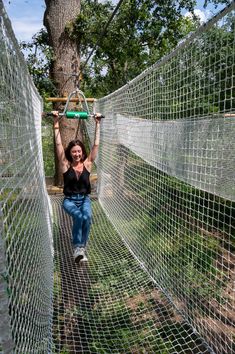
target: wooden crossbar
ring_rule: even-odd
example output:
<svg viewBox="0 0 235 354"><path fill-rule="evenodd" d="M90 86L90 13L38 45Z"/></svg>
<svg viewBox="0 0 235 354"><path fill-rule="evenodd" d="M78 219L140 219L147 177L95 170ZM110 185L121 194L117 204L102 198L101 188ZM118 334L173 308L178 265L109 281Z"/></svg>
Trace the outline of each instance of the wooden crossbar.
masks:
<svg viewBox="0 0 235 354"><path fill-rule="evenodd" d="M226 117L235 117L235 113L227 113L223 115Z"/></svg>
<svg viewBox="0 0 235 354"><path fill-rule="evenodd" d="M67 102L68 97L49 97L45 99L47 100L45 101L52 102ZM79 102L84 100L82 98L74 97L70 99L70 102ZM92 103L95 101L95 98L86 98L86 101Z"/></svg>

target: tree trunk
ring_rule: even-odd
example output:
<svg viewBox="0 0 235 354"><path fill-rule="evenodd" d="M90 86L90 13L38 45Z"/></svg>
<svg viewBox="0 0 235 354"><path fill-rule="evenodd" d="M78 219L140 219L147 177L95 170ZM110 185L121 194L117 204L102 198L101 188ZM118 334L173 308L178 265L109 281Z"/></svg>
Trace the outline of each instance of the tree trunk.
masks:
<svg viewBox="0 0 235 354"><path fill-rule="evenodd" d="M79 49L75 41L71 40L66 32L66 26L69 22L73 21L80 12L80 0L71 0L67 1L63 0L45 0L46 8L44 15L44 24L47 30L49 38L49 43L53 49L54 54L54 58L51 69L50 75L58 91L58 97L66 96L70 93L75 90L78 84L78 77L80 62L79 53ZM61 119L60 126L62 141L65 148L69 142L69 141L77 137L82 140L81 133L79 129L79 120L69 120L65 118ZM59 171L57 157L56 158L55 185L62 185L63 181L61 172ZM59 110L64 108L62 107L55 106L54 108Z"/></svg>

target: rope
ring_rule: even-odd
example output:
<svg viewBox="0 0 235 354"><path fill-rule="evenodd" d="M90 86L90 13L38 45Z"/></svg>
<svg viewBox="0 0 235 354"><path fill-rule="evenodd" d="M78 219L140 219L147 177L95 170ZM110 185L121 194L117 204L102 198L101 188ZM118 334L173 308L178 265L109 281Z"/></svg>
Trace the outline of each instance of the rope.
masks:
<svg viewBox="0 0 235 354"><path fill-rule="evenodd" d="M124 1L125 0L119 0L119 1L116 6L109 19L104 27L104 28L101 34L99 39L92 50L91 51L89 55L85 61L84 65L83 63L83 68L85 67L92 56L94 52L98 46L101 42L104 37L104 36L106 33L108 28L116 14ZM80 75L81 71L79 74Z"/></svg>

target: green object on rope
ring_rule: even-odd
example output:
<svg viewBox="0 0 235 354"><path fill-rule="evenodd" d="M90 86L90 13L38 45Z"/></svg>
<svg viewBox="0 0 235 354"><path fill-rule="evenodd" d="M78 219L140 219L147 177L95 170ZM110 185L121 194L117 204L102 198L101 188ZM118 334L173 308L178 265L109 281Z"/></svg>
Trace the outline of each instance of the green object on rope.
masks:
<svg viewBox="0 0 235 354"><path fill-rule="evenodd" d="M84 112L76 111L67 111L66 113L66 117L69 119L87 119L88 117L88 113L83 111Z"/></svg>

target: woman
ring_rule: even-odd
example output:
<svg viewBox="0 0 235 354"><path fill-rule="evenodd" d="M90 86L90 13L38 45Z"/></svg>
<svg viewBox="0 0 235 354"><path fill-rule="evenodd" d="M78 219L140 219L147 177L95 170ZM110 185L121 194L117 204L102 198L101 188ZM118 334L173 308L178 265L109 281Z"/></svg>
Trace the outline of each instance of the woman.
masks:
<svg viewBox="0 0 235 354"><path fill-rule="evenodd" d="M59 128L58 111L53 111L54 119L54 131L57 154L61 171L63 172L64 184L63 192L65 196L62 205L65 211L73 218L72 239L74 250L74 259L77 264L80 260L87 261L85 250L89 235L91 223L91 204L89 195L91 191L91 188L89 179L92 165L97 155L98 151L100 136L100 125L101 115L96 113L95 118L96 123L95 132L95 136L94 143L88 156L87 156L83 143L78 140L72 140L64 151Z"/></svg>

